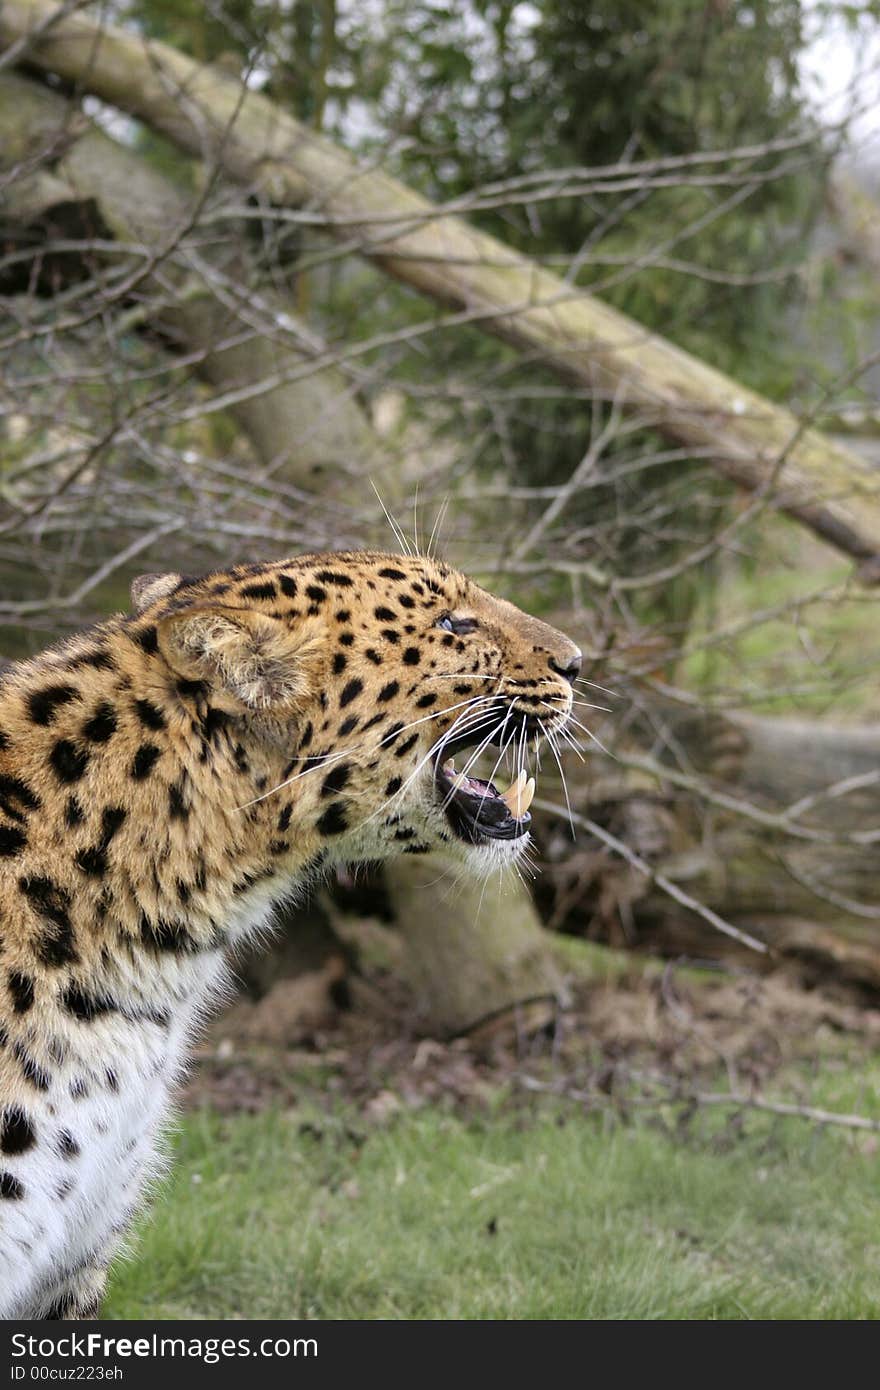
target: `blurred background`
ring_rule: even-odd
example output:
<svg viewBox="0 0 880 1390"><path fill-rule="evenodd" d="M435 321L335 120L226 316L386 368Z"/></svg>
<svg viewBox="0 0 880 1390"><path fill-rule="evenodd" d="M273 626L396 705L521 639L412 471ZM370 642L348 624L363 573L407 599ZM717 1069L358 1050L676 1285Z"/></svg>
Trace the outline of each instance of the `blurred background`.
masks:
<svg viewBox="0 0 880 1390"><path fill-rule="evenodd" d="M880 1291L876 1040L880 1031L880 709L876 634L880 547L880 4L813 0L173 0L94 4L22 0L0 13L0 655L14 661L127 605L130 579L149 570L199 571L299 552L360 547L429 549L576 638L586 658L562 766L545 753L533 814L536 854L525 880L471 887L424 860L338 877L286 917L270 949L234 962L243 990L203 1040L186 1090L176 1169L141 1236L142 1258L118 1273L111 1310L120 1317L875 1317Z"/></svg>

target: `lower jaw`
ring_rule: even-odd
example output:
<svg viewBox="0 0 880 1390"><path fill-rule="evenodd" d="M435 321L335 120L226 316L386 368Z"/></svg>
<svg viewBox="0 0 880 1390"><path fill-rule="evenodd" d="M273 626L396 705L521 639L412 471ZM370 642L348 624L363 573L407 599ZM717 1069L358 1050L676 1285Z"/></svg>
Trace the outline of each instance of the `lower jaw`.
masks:
<svg viewBox="0 0 880 1390"><path fill-rule="evenodd" d="M514 850L527 840L532 817L527 814L515 822L513 827L496 827L481 824L472 820L457 809L454 804L447 809L447 818L457 839L465 844L479 847L500 846Z"/></svg>

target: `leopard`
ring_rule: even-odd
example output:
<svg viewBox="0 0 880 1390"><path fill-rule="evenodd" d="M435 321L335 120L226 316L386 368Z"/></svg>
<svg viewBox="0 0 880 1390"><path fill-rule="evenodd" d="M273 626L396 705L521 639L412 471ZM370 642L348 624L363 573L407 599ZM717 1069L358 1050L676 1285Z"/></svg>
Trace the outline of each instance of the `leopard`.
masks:
<svg viewBox="0 0 880 1390"><path fill-rule="evenodd" d="M230 953L266 934L276 909L340 867L381 862L397 855L438 855L461 871L485 877L514 867L529 845L534 778L527 777L523 751L566 729L582 657L575 642L435 556L348 550L249 563L196 575L145 574L131 584L131 608L8 668L0 680L0 1316L6 1319L78 1319L99 1317L109 1271L165 1162L165 1138L194 1039L230 988ZM506 791L473 771L476 756L513 754L517 774Z"/></svg>

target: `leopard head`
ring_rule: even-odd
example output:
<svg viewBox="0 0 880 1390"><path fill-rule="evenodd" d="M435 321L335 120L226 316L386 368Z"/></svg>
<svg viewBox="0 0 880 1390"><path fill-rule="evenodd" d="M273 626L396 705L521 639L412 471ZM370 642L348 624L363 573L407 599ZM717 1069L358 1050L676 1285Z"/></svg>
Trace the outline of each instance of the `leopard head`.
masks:
<svg viewBox="0 0 880 1390"><path fill-rule="evenodd" d="M134 608L156 624L159 654L179 679L209 686L211 702L236 720L241 738L274 752L272 784L253 801L286 807L291 842L306 835L336 861L357 862L402 853L444 852L482 873L516 860L528 842L534 781L529 761L541 738L555 739L569 720L582 654L570 639L436 559L367 552L348 552L305 556L188 579L177 575L149 576L135 583ZM477 774L478 756L489 766Z"/></svg>

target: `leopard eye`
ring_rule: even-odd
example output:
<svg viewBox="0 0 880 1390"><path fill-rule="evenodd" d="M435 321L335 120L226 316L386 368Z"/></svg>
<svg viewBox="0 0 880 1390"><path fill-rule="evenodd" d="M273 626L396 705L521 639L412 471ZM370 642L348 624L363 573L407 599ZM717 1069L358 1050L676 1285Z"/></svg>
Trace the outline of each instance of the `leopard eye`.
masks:
<svg viewBox="0 0 880 1390"><path fill-rule="evenodd" d="M478 626L477 620L469 617L458 618L451 614L445 614L437 620L435 626L456 635L462 635L474 631Z"/></svg>

